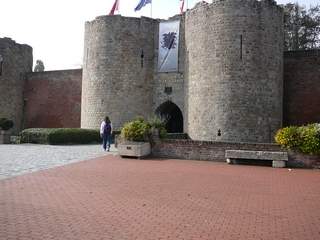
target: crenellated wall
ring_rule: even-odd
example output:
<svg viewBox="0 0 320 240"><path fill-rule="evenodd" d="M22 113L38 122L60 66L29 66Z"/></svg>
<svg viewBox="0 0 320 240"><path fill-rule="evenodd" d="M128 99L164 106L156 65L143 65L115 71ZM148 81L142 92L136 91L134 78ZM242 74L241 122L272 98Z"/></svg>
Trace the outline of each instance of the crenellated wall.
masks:
<svg viewBox="0 0 320 240"><path fill-rule="evenodd" d="M23 97L23 93L25 85L25 79L26 73L32 71L33 58L32 53L32 47L24 44L19 44L9 38L0 38L0 53L2 60L2 66L0 77L0 118L8 118L14 122L13 133L18 133L22 129L23 115L24 106Z"/></svg>

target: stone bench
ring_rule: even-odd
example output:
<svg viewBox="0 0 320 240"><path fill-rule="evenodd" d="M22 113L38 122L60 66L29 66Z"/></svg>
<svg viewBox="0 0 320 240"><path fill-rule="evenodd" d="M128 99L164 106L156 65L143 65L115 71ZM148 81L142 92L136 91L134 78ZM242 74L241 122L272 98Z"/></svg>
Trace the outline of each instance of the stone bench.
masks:
<svg viewBox="0 0 320 240"><path fill-rule="evenodd" d="M268 160L272 161L272 167L279 168L285 167L288 160L288 156L287 152L280 152L260 151L239 150L226 150L225 153L225 157L228 164L234 163L237 159L242 160L240 159L251 160Z"/></svg>

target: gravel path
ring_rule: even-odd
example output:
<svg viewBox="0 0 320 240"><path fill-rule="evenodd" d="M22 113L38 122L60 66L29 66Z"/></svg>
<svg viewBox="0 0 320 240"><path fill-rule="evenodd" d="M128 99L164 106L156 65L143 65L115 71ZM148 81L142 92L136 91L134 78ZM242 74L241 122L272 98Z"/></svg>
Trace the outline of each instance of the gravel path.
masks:
<svg viewBox="0 0 320 240"><path fill-rule="evenodd" d="M100 145L79 145L59 146L47 145L31 144L9 145L4 145L0 144L0 179L3 179L27 173L55 167L98 157L110 154L117 154L116 150L112 145L110 153L103 151Z"/></svg>

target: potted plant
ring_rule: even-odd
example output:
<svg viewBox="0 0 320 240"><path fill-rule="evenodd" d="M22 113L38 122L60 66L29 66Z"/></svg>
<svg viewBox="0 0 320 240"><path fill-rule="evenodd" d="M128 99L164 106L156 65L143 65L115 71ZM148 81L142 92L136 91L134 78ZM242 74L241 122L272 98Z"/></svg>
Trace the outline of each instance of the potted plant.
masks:
<svg viewBox="0 0 320 240"><path fill-rule="evenodd" d="M166 138L167 134L166 127L167 120L168 119L157 116L153 116L148 120L148 124L149 124L151 129L150 131L151 135L151 139L153 143L154 143L160 139Z"/></svg>
<svg viewBox="0 0 320 240"><path fill-rule="evenodd" d="M147 156L151 153L150 136L150 124L142 118L138 118L134 120L125 124L121 131L121 139L118 145L118 151L120 156L125 156L138 157L138 158Z"/></svg>
<svg viewBox="0 0 320 240"><path fill-rule="evenodd" d="M9 130L13 127L13 121L5 118L0 118L0 144L6 144L10 143L10 135L11 135Z"/></svg>

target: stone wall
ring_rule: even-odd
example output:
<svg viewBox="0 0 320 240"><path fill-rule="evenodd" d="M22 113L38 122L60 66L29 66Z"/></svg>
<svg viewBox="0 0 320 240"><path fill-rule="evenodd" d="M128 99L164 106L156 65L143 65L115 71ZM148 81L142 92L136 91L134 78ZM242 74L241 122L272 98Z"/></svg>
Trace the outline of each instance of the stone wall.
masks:
<svg viewBox="0 0 320 240"><path fill-rule="evenodd" d="M24 128L30 128L37 127L50 128L67 127L76 128L80 127L81 105L81 93L82 69L75 69L73 70L66 70L54 71L38 72L28 73L27 78L24 97L25 101L25 115Z"/></svg>
<svg viewBox="0 0 320 240"><path fill-rule="evenodd" d="M3 60L2 63L2 68L0 78L0 118L7 118L13 120L14 124L13 133L18 133L21 129L23 118L23 92L25 84L25 79L26 73L32 71L33 58L32 53L32 49L30 46L23 44L19 44L9 38L0 38L0 54Z"/></svg>
<svg viewBox="0 0 320 240"><path fill-rule="evenodd" d="M202 141L184 140L164 140L156 143L152 150L152 154L156 157L167 158L183 159L196 160L202 160L222 162L226 162L225 155L225 150L233 150L231 149L240 150L275 151L280 151L280 146L273 144L263 144L243 143L221 142Z"/></svg>
<svg viewBox="0 0 320 240"><path fill-rule="evenodd" d="M2 71L0 78L0 116L12 119L15 124L14 132L18 132L23 127L80 127L80 111L82 113L82 128L98 128L105 115L110 116L115 128L119 128L126 122L137 116L150 117L161 104L170 101L177 105L183 113L184 129L193 140L202 140L244 142L272 142L275 131L281 127L282 117L285 125L300 125L320 121L319 107L320 103L320 50L291 52L284 53L284 91L282 77L283 73L282 38L282 10L272 0L223 0L210 4L202 2L185 14L175 16L168 20L180 19L179 71L175 73L157 73L159 20L116 16L101 16L86 24L85 32L84 63L83 77L80 70L54 71L28 74L28 82L25 74L32 71L32 50L30 46L18 44L7 38L0 38L0 54L3 58ZM172 87L172 94L165 93L165 87ZM217 136L220 129L222 136Z"/></svg>
<svg viewBox="0 0 320 240"><path fill-rule="evenodd" d="M187 132L192 139L198 140L245 142L272 142L274 133L282 124L282 111L283 59L282 55L283 49L283 10L272 1L267 0L263 1L245 0L240 1L230 0L215 1L211 4L203 2L199 3L192 9L186 13L186 62L188 66L186 85L186 101L188 120ZM217 135L220 128L221 136Z"/></svg>
<svg viewBox="0 0 320 240"><path fill-rule="evenodd" d="M185 120L184 107L184 83L185 61L185 27L184 16L179 15L169 19L169 21L180 20L179 52L178 63L178 72L162 73L158 73L158 66L159 32L159 21L155 28L154 33L154 44L155 48L154 57L155 55L154 64L154 77L153 100L153 113L155 113L158 107L165 102L169 101L177 105L181 111ZM169 94L165 93L165 87L172 87L172 93Z"/></svg>
<svg viewBox="0 0 320 240"><path fill-rule="evenodd" d="M157 141L152 150L152 154L154 157L163 158L195 160L200 160L220 162L226 162L225 155L225 150L241 150L264 151L283 151L278 145L274 144L252 143L243 143L221 142L198 141L186 140L167 140L163 141ZM288 152L289 161L287 163L287 167L302 168L320 168L320 156L316 156L306 155L294 152Z"/></svg>
<svg viewBox="0 0 320 240"><path fill-rule="evenodd" d="M289 161L287 165L288 167L305 168L316 168L320 169L320 156L312 155L308 155L290 151L288 152L289 160Z"/></svg>
<svg viewBox="0 0 320 240"><path fill-rule="evenodd" d="M82 97L81 128L98 128L106 115L109 115L115 129L119 128L126 122L138 116L148 117L152 112L153 66L154 68L154 31L156 20L143 17L137 18L122 17L118 16L101 16L90 22L86 22L85 29L84 63L83 68ZM144 57L141 57L143 51Z"/></svg>
<svg viewBox="0 0 320 240"><path fill-rule="evenodd" d="M320 123L320 50L310 50L308 51L301 51L285 52L284 57L284 126L296 125L300 125L317 122Z"/></svg>

